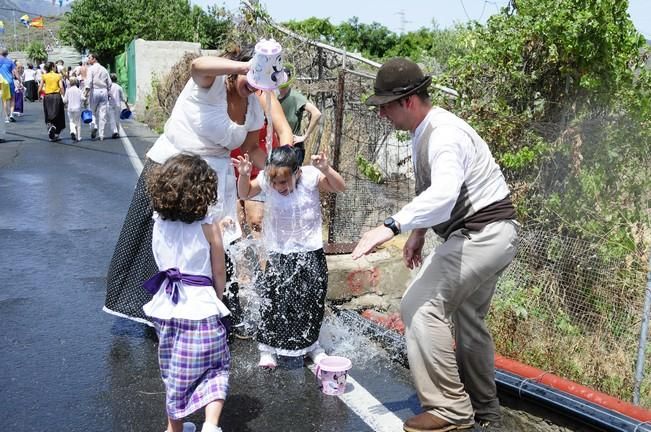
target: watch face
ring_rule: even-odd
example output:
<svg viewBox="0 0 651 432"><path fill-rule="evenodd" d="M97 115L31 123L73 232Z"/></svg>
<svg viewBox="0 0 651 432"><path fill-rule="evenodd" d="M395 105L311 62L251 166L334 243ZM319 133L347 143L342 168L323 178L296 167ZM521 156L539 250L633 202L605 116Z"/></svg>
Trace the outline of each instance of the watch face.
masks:
<svg viewBox="0 0 651 432"><path fill-rule="evenodd" d="M384 225L387 226L394 224L395 221L394 220L392 217L387 217L384 221Z"/></svg>

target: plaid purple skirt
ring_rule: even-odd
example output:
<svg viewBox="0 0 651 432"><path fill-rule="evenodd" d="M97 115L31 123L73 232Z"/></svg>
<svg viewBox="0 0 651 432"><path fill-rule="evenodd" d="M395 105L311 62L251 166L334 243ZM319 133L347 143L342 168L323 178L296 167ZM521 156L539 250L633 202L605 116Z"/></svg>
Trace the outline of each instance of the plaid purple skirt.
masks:
<svg viewBox="0 0 651 432"><path fill-rule="evenodd" d="M159 339L159 362L161 373L166 389L166 414L173 419L181 419L200 409L212 401L226 399L230 364L230 354L227 343L227 332L217 315L202 320L174 319L167 320L153 319Z"/></svg>

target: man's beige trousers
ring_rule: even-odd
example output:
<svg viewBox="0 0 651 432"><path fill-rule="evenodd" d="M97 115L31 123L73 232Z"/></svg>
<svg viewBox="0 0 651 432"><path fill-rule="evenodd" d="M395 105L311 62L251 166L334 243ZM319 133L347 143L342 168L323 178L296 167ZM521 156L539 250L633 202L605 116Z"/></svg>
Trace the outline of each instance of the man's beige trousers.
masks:
<svg viewBox="0 0 651 432"><path fill-rule="evenodd" d="M479 420L496 421L501 419L495 384L494 359L494 345L484 320L489 308L498 277L515 256L517 244L517 222L505 220L489 224L482 230L477 232L461 230L456 231L424 260L422 267L407 289L401 302L401 314L404 321L409 364L419 399L424 410L455 424L466 423L474 418ZM450 323L454 325L455 340L453 340Z"/></svg>

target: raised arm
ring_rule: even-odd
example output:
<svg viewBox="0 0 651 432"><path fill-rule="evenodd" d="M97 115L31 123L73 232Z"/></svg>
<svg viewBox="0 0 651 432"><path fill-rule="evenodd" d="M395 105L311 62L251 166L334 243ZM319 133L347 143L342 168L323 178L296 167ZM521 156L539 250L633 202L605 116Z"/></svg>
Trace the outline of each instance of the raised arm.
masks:
<svg viewBox="0 0 651 432"><path fill-rule="evenodd" d="M235 74L244 75L249 71L249 63L232 60L221 57L211 56L203 56L193 60L191 67L191 75L196 84L200 87L207 88L211 87L216 76Z"/></svg>
<svg viewBox="0 0 651 432"><path fill-rule="evenodd" d="M267 94L271 94L271 117L274 130L278 136L280 145L292 145L294 141L293 138L293 134L290 126L287 120L282 107L276 96L273 92L257 92L258 99L265 112L265 114L269 119L269 113L267 113Z"/></svg>
<svg viewBox="0 0 651 432"><path fill-rule="evenodd" d="M345 182L342 176L332 168L329 164L327 157L323 151L317 155L311 155L312 165L321 171L321 174L319 178L319 188L324 191L331 192L343 192L345 189Z"/></svg>
<svg viewBox="0 0 651 432"><path fill-rule="evenodd" d="M237 183L238 195L240 199L247 199L259 194L261 190L257 178L253 180L250 179L252 169L252 165L249 159L249 155L246 153L244 157L240 156L231 159L233 166L237 168L239 173Z"/></svg>

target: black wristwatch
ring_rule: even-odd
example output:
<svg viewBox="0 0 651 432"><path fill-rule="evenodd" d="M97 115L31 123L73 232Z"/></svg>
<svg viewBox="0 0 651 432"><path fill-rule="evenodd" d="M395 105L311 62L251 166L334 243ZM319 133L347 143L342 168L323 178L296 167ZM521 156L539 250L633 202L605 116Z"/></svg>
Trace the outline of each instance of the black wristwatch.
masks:
<svg viewBox="0 0 651 432"><path fill-rule="evenodd" d="M387 217L384 221L384 226L387 227L392 230L395 236L396 235L400 234L400 228L399 228L397 223L394 218L390 217Z"/></svg>

